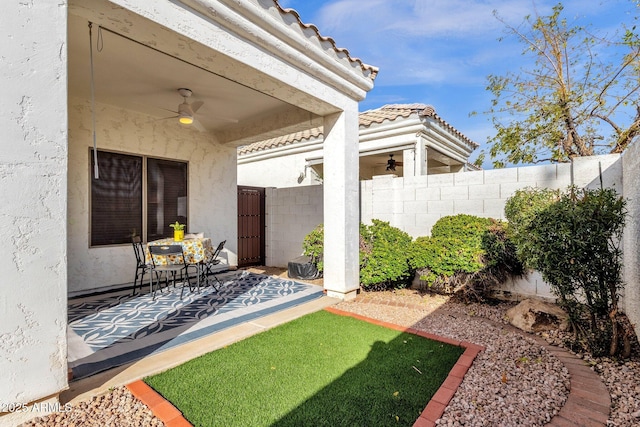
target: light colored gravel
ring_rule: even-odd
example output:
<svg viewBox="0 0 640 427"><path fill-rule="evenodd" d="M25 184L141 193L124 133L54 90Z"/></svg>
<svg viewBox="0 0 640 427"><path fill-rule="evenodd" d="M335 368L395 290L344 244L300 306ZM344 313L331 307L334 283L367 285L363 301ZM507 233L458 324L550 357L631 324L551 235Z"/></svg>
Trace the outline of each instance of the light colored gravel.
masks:
<svg viewBox="0 0 640 427"><path fill-rule="evenodd" d="M503 327L498 323L504 323L506 310L513 305L508 303L496 305L455 303L441 296L425 296L413 291L405 290L396 292L362 293L356 301L338 303L336 308L399 325L412 327L447 337L471 342L487 347L476 359L437 425L444 426L541 426L550 420L562 407L568 392L569 377L566 369L558 360L525 334ZM76 406L70 412L55 414L28 422L21 427L52 426L162 426L161 422L150 414L149 409L134 398L125 387L120 387L108 394ZM594 359L587 356L582 356L602 378L612 397L612 410L608 426L627 427L640 425L640 362L637 352L630 361L620 362L607 358ZM558 345L558 336L552 334L545 337ZM494 322L484 322L483 317Z"/></svg>
<svg viewBox="0 0 640 427"><path fill-rule="evenodd" d="M441 308L446 308L446 313L437 311L430 303L426 309L402 308L391 306L345 302L338 304L337 308L385 321L433 333L445 337L472 342L487 347L475 360L438 424L444 426L542 426L558 413L565 401L568 394L569 378L568 371L560 361L523 334L511 332L502 327L482 321L480 313L499 322L504 316L505 306L495 307L476 305L441 304Z"/></svg>
<svg viewBox="0 0 640 427"><path fill-rule="evenodd" d="M498 330L481 322L474 322L472 318L479 317L505 323L505 313L514 303L502 303L497 305L456 303L440 296L422 295L412 290L401 290L393 292L360 294L360 302L349 302L338 304L339 308L377 319L415 328L458 339L462 339L486 346L487 350L479 355L447 409L439 425L454 426L507 426L511 425L532 426L541 424L526 416L523 408L531 397L538 394L547 401L542 409L545 414L537 420L545 420L557 411L557 405L548 403L558 401L561 384L566 380L564 367L542 350L543 358L539 360L535 355L535 343L530 347L531 355L526 355L527 349L522 340L530 342L526 334ZM609 391L612 402L610 416L606 426L615 427L640 427L640 353L636 342L630 359L622 360L606 357L594 358L589 355L569 352L585 360L600 377ZM509 367L516 376L507 376L506 386L516 382L515 387L506 387L502 390L496 380L498 369ZM563 339L568 336L556 330L540 335L551 344L562 347ZM527 365L522 371L521 357L525 357L537 366ZM390 303L422 308L417 310L385 305ZM439 316L433 313L439 308L453 315ZM514 417L514 412L521 411L522 418ZM469 411L473 412L473 417L465 417ZM540 407L537 401L533 406L536 410ZM479 398L485 409L479 408Z"/></svg>
<svg viewBox="0 0 640 427"><path fill-rule="evenodd" d="M72 407L68 412L55 413L47 416L35 418L19 427L139 427L143 426L154 427L163 427L164 425L159 419L154 416L149 408L132 395L126 387L119 387L106 394L94 397L90 401L81 403Z"/></svg>

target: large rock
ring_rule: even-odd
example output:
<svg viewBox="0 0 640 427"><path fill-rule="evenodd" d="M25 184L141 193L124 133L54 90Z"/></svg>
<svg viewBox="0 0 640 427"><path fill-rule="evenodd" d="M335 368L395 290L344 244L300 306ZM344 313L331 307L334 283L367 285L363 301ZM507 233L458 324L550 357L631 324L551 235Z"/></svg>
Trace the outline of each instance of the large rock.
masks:
<svg viewBox="0 0 640 427"><path fill-rule="evenodd" d="M553 329L567 330L569 327L569 319L567 313L557 306L557 305L542 301L533 299L526 299L514 307L508 310L506 314L510 323L514 326L528 332L535 332Z"/></svg>

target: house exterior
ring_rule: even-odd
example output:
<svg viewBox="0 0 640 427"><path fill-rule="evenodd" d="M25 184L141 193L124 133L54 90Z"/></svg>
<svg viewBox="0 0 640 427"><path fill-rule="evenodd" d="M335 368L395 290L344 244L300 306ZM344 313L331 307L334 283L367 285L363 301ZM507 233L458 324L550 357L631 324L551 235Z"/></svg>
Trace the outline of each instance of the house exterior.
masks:
<svg viewBox="0 0 640 427"><path fill-rule="evenodd" d="M393 104L359 113L359 180L367 180L375 176L391 174L402 177L462 172L479 169L468 162L468 158L478 145L441 118L432 106L424 104ZM323 127L317 127L308 130L272 138L238 148L238 182L243 185L261 187L275 187L279 188L319 184L324 178Z"/></svg>
<svg viewBox="0 0 640 427"><path fill-rule="evenodd" d="M0 209L5 244L2 257L3 283L0 301L0 402L26 405L37 401L55 403L60 392L68 387L66 359L67 297L132 283L136 263L131 246L116 229L125 225L147 240L167 232L168 225L176 217L187 223L188 230L203 232L215 241L227 240L226 260L235 264L237 235L236 176L237 147L320 126L324 128L325 200L333 219L326 223L327 244L333 255L325 261L327 294L344 299L354 296L358 285L358 171L351 166L357 157L358 103L372 87L378 69L355 58L312 25L303 24L297 12L282 8L276 0L64 0L60 2L9 2L0 20L3 49L0 85L4 99L0 121L3 129L0 192L7 202ZM0 413L0 424L16 425L17 413ZM180 124L178 118L186 112L193 124ZM106 194L115 202L104 203ZM105 221L117 214L118 221Z"/></svg>

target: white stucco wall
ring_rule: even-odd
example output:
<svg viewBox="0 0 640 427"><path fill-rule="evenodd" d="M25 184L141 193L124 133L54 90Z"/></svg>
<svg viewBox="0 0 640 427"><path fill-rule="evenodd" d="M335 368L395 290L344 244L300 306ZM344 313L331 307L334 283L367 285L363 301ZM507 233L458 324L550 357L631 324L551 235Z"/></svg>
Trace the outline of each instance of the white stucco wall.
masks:
<svg viewBox="0 0 640 427"><path fill-rule="evenodd" d="M97 105L96 112L97 144L100 149L172 159L188 162L189 226L190 230L202 232L216 244L222 240L227 240L226 251L223 257L232 265L237 265L237 189L235 181L236 175L236 148L218 144L212 135L179 125L176 120L159 120L129 111L105 105ZM71 98L69 112L69 176L68 213L69 227L68 238L69 290L71 294L132 282L135 269L135 258L130 244L98 248L89 248L89 190L90 186L89 149L92 145L91 110L87 101Z"/></svg>
<svg viewBox="0 0 640 427"><path fill-rule="evenodd" d="M311 168L307 168L305 172L306 159L310 153L303 152L280 157L267 157L258 162L245 163L239 162L237 169L239 185L282 188L299 186L316 185L321 181ZM314 150L313 152L321 153L321 150Z"/></svg>
<svg viewBox="0 0 640 427"><path fill-rule="evenodd" d="M623 309L631 322L636 328L637 334L640 326L640 252L638 246L640 239L640 146L637 142L626 150L622 158L623 168L623 179L624 189L623 194L627 202L628 215L623 238L624 266L624 279L625 285L623 289L624 299L622 303Z"/></svg>
<svg viewBox="0 0 640 427"><path fill-rule="evenodd" d="M299 107L294 114L265 114L217 136L228 145L219 145L208 136L171 128L169 123L148 123L150 118L98 104L98 144L101 148L189 161L190 228L202 231L216 240L226 239L230 265L236 263L236 146L270 135L296 129L302 124L347 110L349 128L335 133L336 143L351 139L357 128L357 104L372 87L375 72L334 49L329 41L312 37L267 2L248 0L230 2L204 1L89 0L60 2L7 2L0 17L2 111L1 115L3 159L0 163L0 191L7 202L0 209L2 215L1 228L6 241L2 254L3 288L0 300L0 404L21 403L54 398L67 386L66 337L67 294L132 281L133 257L131 246L96 249L88 248L88 220L90 117L86 99L68 101L67 14L69 8L82 17L147 43L213 72ZM328 234L357 234L357 213L342 216L346 226L328 230ZM335 270L357 267L357 260L343 258ZM343 274L339 285L346 289L355 283ZM15 425L9 416L0 415L0 425ZM345 249L345 243L336 240L339 252Z"/></svg>
<svg viewBox="0 0 640 427"><path fill-rule="evenodd" d="M0 90L2 94L0 117L2 151L0 165L0 194L5 202L0 205L0 229L4 237L0 260L2 274L0 304L0 404L25 403L55 395L67 387L66 350L67 263L66 238L67 177L66 40L66 2L5 2L0 19L0 38L2 42ZM0 424L11 416L0 418Z"/></svg>

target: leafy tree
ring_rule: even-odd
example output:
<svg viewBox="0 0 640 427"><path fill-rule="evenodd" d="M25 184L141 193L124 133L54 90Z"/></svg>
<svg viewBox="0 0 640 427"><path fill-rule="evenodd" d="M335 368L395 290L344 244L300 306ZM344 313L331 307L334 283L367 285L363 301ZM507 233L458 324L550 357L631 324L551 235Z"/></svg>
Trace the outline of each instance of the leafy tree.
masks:
<svg viewBox="0 0 640 427"><path fill-rule="evenodd" d="M531 68L509 73L503 76L489 75L487 88L494 96L491 108L484 113L490 114L497 133L487 141L494 167L503 167L509 164L550 162L569 162L573 157L610 153L620 153L640 135L640 39L635 26L628 28L622 27L625 33L615 40L602 38L592 34L588 27L571 26L562 15L563 7L559 2L550 16L528 15L519 27L510 26L494 12L495 17L505 24L508 34L515 37L525 45L522 55L533 60ZM482 163L486 153L482 152L476 163ZM640 7L637 1L635 7Z"/></svg>
<svg viewBox="0 0 640 427"><path fill-rule="evenodd" d="M628 357L629 343L618 320L618 309L619 293L622 283L622 252L620 246L626 214L626 201L612 189L581 190L571 186L568 191L560 195L551 191L531 190L518 192L508 200L505 214L509 221L514 221L514 241L519 245L525 245L527 250L518 250L527 265L539 271L558 297L560 305L567 310L575 327L578 340L584 339L592 352L597 355L607 352L613 356L619 352L618 344L620 340L624 341L623 356ZM582 328L583 308L589 319L589 328ZM602 329L599 325L605 318L610 322L609 327Z"/></svg>

